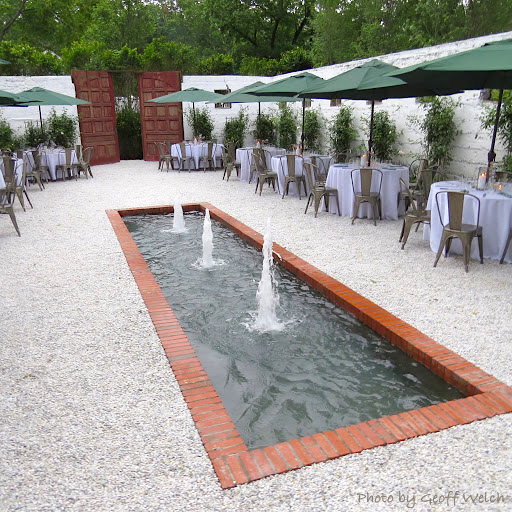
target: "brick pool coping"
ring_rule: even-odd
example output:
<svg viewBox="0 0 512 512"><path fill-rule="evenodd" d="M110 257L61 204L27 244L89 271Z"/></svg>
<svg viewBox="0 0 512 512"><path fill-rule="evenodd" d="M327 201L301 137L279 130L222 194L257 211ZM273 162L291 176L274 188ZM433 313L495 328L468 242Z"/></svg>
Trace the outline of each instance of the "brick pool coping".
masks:
<svg viewBox="0 0 512 512"><path fill-rule="evenodd" d="M121 217L135 215L173 213L173 206L148 207L107 210L107 214L115 232L196 426L221 485L225 489L327 460L408 439L501 414L512 412L512 388L492 376L364 297L277 244L272 245L279 257L276 261L304 281L462 392L467 397L300 438L259 449L249 450L243 441L195 352ZM211 218L223 224L256 248L261 249L263 244L262 235L208 203L182 204L183 212L210 210Z"/></svg>

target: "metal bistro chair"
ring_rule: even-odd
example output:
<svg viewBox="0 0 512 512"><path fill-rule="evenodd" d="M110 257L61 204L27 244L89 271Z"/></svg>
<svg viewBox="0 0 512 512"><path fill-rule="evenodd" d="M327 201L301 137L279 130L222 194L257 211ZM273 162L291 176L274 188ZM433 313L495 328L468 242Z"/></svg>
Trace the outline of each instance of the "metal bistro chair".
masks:
<svg viewBox="0 0 512 512"><path fill-rule="evenodd" d="M421 199L421 202L426 204L424 197L424 186L422 182L422 171L427 168L428 163L427 159L419 158L409 164L409 180L410 184L409 189L413 197L417 197ZM410 204L409 196L405 190L401 190L398 198L399 204L403 200L405 203L406 212Z"/></svg>
<svg viewBox="0 0 512 512"><path fill-rule="evenodd" d="M187 150L186 152L187 145L184 141L179 144L179 156L178 160L179 164L179 173L184 167L185 163L186 163L188 167L188 171L191 172L191 161L193 164L193 157L191 154L187 156Z"/></svg>
<svg viewBox="0 0 512 512"><path fill-rule="evenodd" d="M380 194L382 185L383 173L379 169L367 168L362 168L360 169L355 169L351 171L351 179L354 196L354 202L352 222L353 225L356 218L361 204L367 201L372 207L374 225L376 226L377 213L380 219L382 219L382 211ZM371 192L371 185L374 174L379 176L379 184L377 192ZM359 173L360 177L360 188L356 192L355 177L355 173Z"/></svg>
<svg viewBox="0 0 512 512"><path fill-rule="evenodd" d="M252 156L257 173L257 180L256 184L255 193L259 190L259 195L261 196L264 183L267 182L269 186L272 185L275 192L275 186L278 174L267 168L266 163L270 158L270 153L264 150L263 149L260 153L255 156L254 151Z"/></svg>
<svg viewBox="0 0 512 512"><path fill-rule="evenodd" d="M424 209L418 205L409 188L403 179L400 178L401 191L404 191L409 199L410 208L406 212L404 218L399 242L403 242L401 249L403 250L407 241L411 228L415 224L417 224L416 232L421 223L426 223L430 224L431 216L430 211Z"/></svg>
<svg viewBox="0 0 512 512"><path fill-rule="evenodd" d="M75 165L74 167L76 155L73 157L73 148L66 148L59 152L59 162L61 156L64 155L65 163L60 163L56 165L56 170L61 169L62 173L62 178L64 182L67 177L75 177L75 181L77 179L77 175Z"/></svg>
<svg viewBox="0 0 512 512"><path fill-rule="evenodd" d="M33 207L25 187L26 177L26 162L20 163L10 157L3 157L3 161L5 178L5 182L10 181L14 182L14 192L20 203L24 211L26 211L24 200L24 194L32 209ZM20 172L20 166L22 167Z"/></svg>
<svg viewBox="0 0 512 512"><path fill-rule="evenodd" d="M42 165L42 155L39 150L32 150L31 153L33 164L30 170L27 170L27 178L31 177L35 179L39 186L41 191L45 188L43 183L43 179L48 183L50 179L49 167L46 165Z"/></svg>
<svg viewBox="0 0 512 512"><path fill-rule="evenodd" d="M334 158L330 157L327 161L325 159L315 155L311 156L311 157L311 163L319 170L316 174L316 180L321 182L325 184L329 170Z"/></svg>
<svg viewBox="0 0 512 512"><path fill-rule="evenodd" d="M8 214L13 224L18 236L21 236L20 229L19 229L14 211L14 203L16 196L16 179L10 179L6 172L5 179L5 188L0 189L0 211Z"/></svg>
<svg viewBox="0 0 512 512"><path fill-rule="evenodd" d="M234 168L238 177L239 176L240 170L240 166L238 162L232 160L232 158L228 151L228 148L224 145L222 145L222 158L224 170L223 179L227 177L226 181L229 181L230 176Z"/></svg>
<svg viewBox="0 0 512 512"><path fill-rule="evenodd" d="M214 151L213 153L214 147L214 143L210 141L207 144L207 149L206 154L202 154L199 158L199 168L203 162L204 172L206 172L206 165L208 164L210 170L216 171L215 170L215 164Z"/></svg>
<svg viewBox="0 0 512 512"><path fill-rule="evenodd" d="M252 150L252 154L254 157L253 159L250 154L248 150L247 153L247 157L249 160L249 183L251 183L254 176L257 175L257 171L256 167L255 162L257 158L260 158L260 155L263 150L261 147L254 147Z"/></svg>
<svg viewBox="0 0 512 512"><path fill-rule="evenodd" d="M88 179L89 175L93 178L90 164L94 147L88 147L82 151L82 157L74 166L77 176L84 172L86 178Z"/></svg>
<svg viewBox="0 0 512 512"><path fill-rule="evenodd" d="M305 211L306 215L310 203L314 204L315 214L315 219L316 217L323 197L328 210L329 196L335 196L339 216L341 215L341 211L339 203L338 190L335 188L327 188L324 183L314 180L313 176L320 175L318 168L313 164L309 162L304 162L304 166L307 180L310 191Z"/></svg>
<svg viewBox="0 0 512 512"><path fill-rule="evenodd" d="M301 157L294 154L287 154L285 158L280 158L280 164L283 175L285 180L283 190L282 199L284 199L285 195L288 195L289 187L290 183L295 182L297 187L299 195L299 199L301 199L301 184L303 185L304 191L304 195L307 196L306 184L305 175L296 173L296 159L299 158L304 166L304 159ZM287 164L287 173L285 172L284 165L285 160Z"/></svg>
<svg viewBox="0 0 512 512"><path fill-rule="evenodd" d="M156 142L154 143L157 147L159 158L158 170L163 171L164 162L166 165L166 170L168 173L170 164L172 168L172 158L170 153L167 148L166 144L163 142Z"/></svg>
<svg viewBox="0 0 512 512"><path fill-rule="evenodd" d="M471 194L458 191L438 191L435 198L440 220L443 226L443 230L439 247L434 264L435 268L444 248L446 258L453 238L458 238L462 241L465 271L468 272L469 261L472 241L476 236L478 240L480 259L480 263L483 264L483 241L482 228L479 224L480 206L480 201L478 197ZM465 201L468 201L467 208L471 206L476 213L476 224L467 224L463 223L463 217ZM448 221L445 225L441 212L440 201L441 195L446 195L448 210ZM469 201L473 202L470 206Z"/></svg>

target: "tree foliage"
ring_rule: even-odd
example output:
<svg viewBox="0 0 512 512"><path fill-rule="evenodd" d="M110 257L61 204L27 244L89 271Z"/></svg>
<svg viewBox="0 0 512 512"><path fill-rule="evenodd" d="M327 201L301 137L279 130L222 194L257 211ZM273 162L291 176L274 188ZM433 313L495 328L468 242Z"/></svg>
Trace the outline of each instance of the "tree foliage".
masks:
<svg viewBox="0 0 512 512"><path fill-rule="evenodd" d="M11 61L13 65L0 67L1 74L51 74L68 73L72 68L97 69L176 70L189 74L218 74L233 73L271 75L307 69L315 65L329 64L505 31L512 29L512 2L508 0L317 0L161 0L0 0L0 57Z"/></svg>

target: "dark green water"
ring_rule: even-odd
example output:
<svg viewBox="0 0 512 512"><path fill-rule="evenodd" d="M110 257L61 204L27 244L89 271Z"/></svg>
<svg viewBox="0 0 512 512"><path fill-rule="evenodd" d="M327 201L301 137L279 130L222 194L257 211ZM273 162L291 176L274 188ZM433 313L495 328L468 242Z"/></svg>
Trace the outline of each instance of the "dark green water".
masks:
<svg viewBox="0 0 512 512"><path fill-rule="evenodd" d="M262 255L229 230L213 220L214 260L223 260L224 264L207 271L193 266L202 255L202 239L203 215L196 213L184 216L188 233L176 234L168 231L172 228L172 215L159 215L126 217L125 222L182 326L248 448L256 448L392 414L462 397L459 392L350 315L278 265L274 266L280 300L279 319L288 323L284 331L272 333L251 332L247 327L253 320L250 313L257 311L256 292L261 275Z"/></svg>

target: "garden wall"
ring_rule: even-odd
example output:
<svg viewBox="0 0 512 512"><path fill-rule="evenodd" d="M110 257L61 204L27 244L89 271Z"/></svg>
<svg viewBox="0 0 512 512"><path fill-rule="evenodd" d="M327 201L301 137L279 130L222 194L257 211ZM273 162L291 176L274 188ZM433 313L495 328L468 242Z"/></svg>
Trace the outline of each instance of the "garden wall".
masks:
<svg viewBox="0 0 512 512"><path fill-rule="evenodd" d="M456 110L455 119L460 132L455 141L453 149L454 159L448 171L475 176L478 166L486 164L491 136L490 131L482 131L480 118L486 107L491 106L492 102L482 100L480 91L468 91L451 97L461 104ZM377 104L374 111L387 110L395 121L400 132L398 149L406 154L401 160L408 162L412 160L414 154L421 152L420 143L422 136L410 121L411 116L423 116L423 111L414 99L390 100ZM403 67L477 47L487 42L512 38L512 31L503 33L425 48L384 55L376 58L399 67ZM40 86L74 96L74 87L69 76L40 76L34 77L0 76L0 89L12 92L18 92L31 87ZM274 80L270 77L244 76L183 76L182 89L197 87L209 90L234 90L257 81L268 82ZM213 135L222 140L224 123L227 118L235 117L241 108L247 109L250 119L254 120L258 112L258 103L246 104L234 104L228 109L217 109L213 104L197 103L196 107L207 105L212 114L215 126ZM25 122L31 120L38 121L39 113L37 107L17 108L6 107L0 109L3 116L17 130L23 130ZM361 117L369 117L370 109L365 101L346 101L354 108L354 116L359 133L359 143L366 144L367 136L363 131ZM363 60L312 69L311 72L326 79L330 78L370 59ZM337 107L331 107L329 100L312 100L312 108L319 109L325 120L324 125L337 113ZM277 109L275 104L261 103L262 113ZM76 107L55 107L58 113L65 109L72 115L76 115ZM496 147L497 160L501 160L504 152L499 140ZM327 130L324 130L323 144L326 150L329 144ZM190 128L184 119L185 138L191 137ZM53 107L41 107L44 119ZM301 110L300 103L292 104L298 115ZM253 139L250 132L246 138L246 144L252 143ZM191 103L183 105L185 109L191 107ZM278 79L289 75L281 75Z"/></svg>

